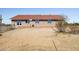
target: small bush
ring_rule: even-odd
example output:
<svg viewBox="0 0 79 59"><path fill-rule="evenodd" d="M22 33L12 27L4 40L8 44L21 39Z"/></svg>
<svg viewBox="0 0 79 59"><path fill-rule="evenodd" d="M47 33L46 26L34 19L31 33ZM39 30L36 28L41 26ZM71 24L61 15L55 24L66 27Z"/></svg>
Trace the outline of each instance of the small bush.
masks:
<svg viewBox="0 0 79 59"><path fill-rule="evenodd" d="M0 34L1 37L3 35L1 34Z"/></svg>

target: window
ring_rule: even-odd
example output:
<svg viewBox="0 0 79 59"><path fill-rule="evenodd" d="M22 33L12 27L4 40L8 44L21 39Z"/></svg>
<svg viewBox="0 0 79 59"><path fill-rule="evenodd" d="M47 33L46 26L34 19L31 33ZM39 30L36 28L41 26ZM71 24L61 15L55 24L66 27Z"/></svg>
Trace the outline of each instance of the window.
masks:
<svg viewBox="0 0 79 59"><path fill-rule="evenodd" d="M27 23L30 23L30 20L27 20Z"/></svg>
<svg viewBox="0 0 79 59"><path fill-rule="evenodd" d="M22 25L21 21L17 21L17 25Z"/></svg>
<svg viewBox="0 0 79 59"><path fill-rule="evenodd" d="M17 21L17 25L19 25L19 21Z"/></svg>
<svg viewBox="0 0 79 59"><path fill-rule="evenodd" d="M27 19L25 22L27 23Z"/></svg>
<svg viewBox="0 0 79 59"><path fill-rule="evenodd" d="M27 20L24 22L29 23L30 23L30 20Z"/></svg>
<svg viewBox="0 0 79 59"><path fill-rule="evenodd" d="M52 21L51 20L50 18L48 21L48 22L50 25Z"/></svg>
<svg viewBox="0 0 79 59"><path fill-rule="evenodd" d="M20 21L20 25L23 25L21 23Z"/></svg>
<svg viewBox="0 0 79 59"><path fill-rule="evenodd" d="M30 23L30 20L27 20L27 23Z"/></svg>
<svg viewBox="0 0 79 59"><path fill-rule="evenodd" d="M35 20L35 23L39 23L39 20Z"/></svg>

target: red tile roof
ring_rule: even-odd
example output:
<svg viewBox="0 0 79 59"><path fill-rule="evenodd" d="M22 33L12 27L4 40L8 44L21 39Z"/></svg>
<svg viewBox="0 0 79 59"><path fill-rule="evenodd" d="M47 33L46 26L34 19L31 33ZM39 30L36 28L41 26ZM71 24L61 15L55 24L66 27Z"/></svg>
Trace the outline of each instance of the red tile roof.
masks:
<svg viewBox="0 0 79 59"><path fill-rule="evenodd" d="M21 20L25 20L32 19L37 20L37 19L41 20L39 19L45 20L49 19L56 20L63 20L63 16L59 15L17 15L11 18L13 20L11 21Z"/></svg>

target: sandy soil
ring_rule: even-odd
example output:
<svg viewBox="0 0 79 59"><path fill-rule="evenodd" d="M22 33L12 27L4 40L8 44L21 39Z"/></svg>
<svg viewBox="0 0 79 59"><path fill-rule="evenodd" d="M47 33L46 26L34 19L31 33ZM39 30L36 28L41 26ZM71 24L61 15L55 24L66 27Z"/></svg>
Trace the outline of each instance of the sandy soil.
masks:
<svg viewBox="0 0 79 59"><path fill-rule="evenodd" d="M0 36L0 50L3 51L65 51L63 50L68 51L78 51L79 49L79 34L74 35L72 34L64 34L60 33L62 34L58 34L54 32L53 32L52 28L27 28L25 29L18 29L10 31L3 33L3 36Z"/></svg>

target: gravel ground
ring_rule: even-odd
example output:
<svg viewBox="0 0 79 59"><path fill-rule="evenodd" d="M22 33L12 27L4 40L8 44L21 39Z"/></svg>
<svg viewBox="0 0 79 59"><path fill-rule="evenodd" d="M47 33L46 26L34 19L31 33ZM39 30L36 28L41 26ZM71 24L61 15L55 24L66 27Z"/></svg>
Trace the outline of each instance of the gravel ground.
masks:
<svg viewBox="0 0 79 59"><path fill-rule="evenodd" d="M62 33L58 34L53 31L52 28L27 28L25 29L18 29L6 32L2 34L4 36L0 36L0 50L3 51L78 51L79 49L79 34L74 34L76 35L70 34L66 34Z"/></svg>

